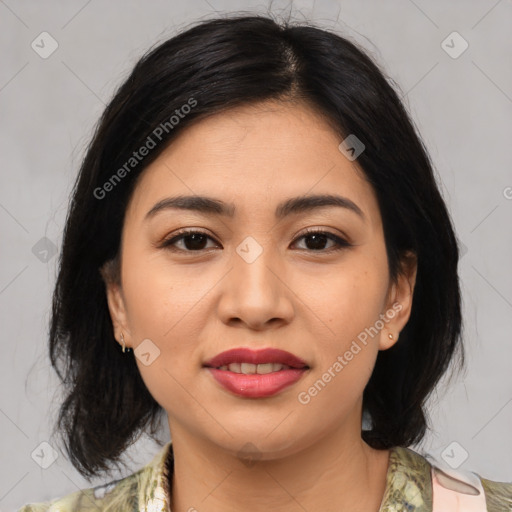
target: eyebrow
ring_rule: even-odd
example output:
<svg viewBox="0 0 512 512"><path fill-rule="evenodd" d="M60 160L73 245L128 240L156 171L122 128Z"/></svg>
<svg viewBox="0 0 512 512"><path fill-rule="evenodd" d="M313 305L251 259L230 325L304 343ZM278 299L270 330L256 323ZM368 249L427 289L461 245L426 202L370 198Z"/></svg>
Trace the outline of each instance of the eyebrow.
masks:
<svg viewBox="0 0 512 512"><path fill-rule="evenodd" d="M175 209L193 211L205 214L225 216L232 218L236 212L236 206L232 203L226 203L221 200L215 198L204 196L193 195L191 196L179 196L164 198L154 205L146 214L145 221L153 217L158 213L170 209ZM326 207L340 207L353 212L359 216L363 221L366 219L364 213L354 202L343 196L328 194L315 195L301 196L288 199L278 205L275 211L275 215L276 219L282 219L288 215L303 213Z"/></svg>

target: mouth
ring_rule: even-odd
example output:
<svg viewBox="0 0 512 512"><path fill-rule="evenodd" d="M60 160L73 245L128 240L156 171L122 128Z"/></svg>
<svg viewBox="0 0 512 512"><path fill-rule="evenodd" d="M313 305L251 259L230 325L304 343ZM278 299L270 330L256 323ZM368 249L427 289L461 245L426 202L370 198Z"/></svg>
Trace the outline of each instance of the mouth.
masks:
<svg viewBox="0 0 512 512"><path fill-rule="evenodd" d="M262 349L257 351L245 348L239 348L223 352L204 363L203 367L207 369L221 386L236 395L251 398L265 398L273 395L297 382L310 368L305 361L290 353L279 349Z"/></svg>
<svg viewBox="0 0 512 512"><path fill-rule="evenodd" d="M278 363L269 363L255 364L243 362L244 363L231 363L228 365L223 365L219 367L216 367L216 369L240 374L251 375L256 374L263 375L284 370L289 370L293 367L284 364Z"/></svg>
<svg viewBox="0 0 512 512"><path fill-rule="evenodd" d="M254 374L265 374L286 369L307 369L309 368L305 361L291 353L283 350L271 348L257 350L253 350L246 348L236 348L221 353L204 363L205 367L231 371L235 373Z"/></svg>

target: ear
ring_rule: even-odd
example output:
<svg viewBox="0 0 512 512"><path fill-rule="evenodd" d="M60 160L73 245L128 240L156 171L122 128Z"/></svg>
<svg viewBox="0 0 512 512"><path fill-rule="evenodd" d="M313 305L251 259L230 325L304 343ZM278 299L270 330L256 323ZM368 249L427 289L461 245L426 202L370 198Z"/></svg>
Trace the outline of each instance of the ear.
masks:
<svg viewBox="0 0 512 512"><path fill-rule="evenodd" d="M386 303L386 307L383 312L384 327L380 330L379 350L386 350L393 346L398 340L400 332L404 327L409 319L412 310L413 296L417 272L417 258L415 254L409 251L401 257L401 268L396 282L392 283L389 289Z"/></svg>
<svg viewBox="0 0 512 512"><path fill-rule="evenodd" d="M125 301L120 283L115 278L114 280L110 269L103 268L100 272L104 280L106 287L106 291L108 306L114 330L114 335L118 342L121 343L121 335L122 333L126 347L129 347L131 343L131 333L128 322Z"/></svg>

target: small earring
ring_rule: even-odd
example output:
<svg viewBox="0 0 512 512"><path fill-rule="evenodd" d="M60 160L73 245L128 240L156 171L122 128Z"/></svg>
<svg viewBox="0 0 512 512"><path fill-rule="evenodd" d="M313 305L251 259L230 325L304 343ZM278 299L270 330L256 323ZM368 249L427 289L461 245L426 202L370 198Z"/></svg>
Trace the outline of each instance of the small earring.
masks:
<svg viewBox="0 0 512 512"><path fill-rule="evenodd" d="M393 339L393 334L389 333L388 334L389 339L393 340L391 339Z"/></svg>
<svg viewBox="0 0 512 512"><path fill-rule="evenodd" d="M125 353L126 349L123 333L121 333L122 348L122 352Z"/></svg>

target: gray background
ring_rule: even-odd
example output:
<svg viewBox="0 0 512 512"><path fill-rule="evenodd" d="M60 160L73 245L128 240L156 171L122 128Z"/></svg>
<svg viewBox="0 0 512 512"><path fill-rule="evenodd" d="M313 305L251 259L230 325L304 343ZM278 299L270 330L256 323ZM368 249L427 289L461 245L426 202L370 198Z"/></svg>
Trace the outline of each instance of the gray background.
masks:
<svg viewBox="0 0 512 512"><path fill-rule="evenodd" d="M0 29L2 64L0 71L1 166L0 181L0 313L2 332L0 431L0 510L11 510L29 502L46 500L103 482L102 478L91 483L80 477L62 453L51 466L43 470L32 457L48 439L59 401L59 389L47 356L46 337L57 259L51 248L59 250L69 194L92 129L114 89L146 49L198 19L229 11L267 12L267 2L236 2L216 0L162 1L39 1L0 1ZM356 1L312 0L293 3L294 19L312 20L353 40L367 49L401 88L404 99L431 154L459 236L465 248L460 267L464 300L465 336L469 369L449 386L441 386L428 403L432 413L432 430L419 448L441 462L451 461L493 480L512 481L512 381L511 377L512 279L510 268L512 245L512 183L510 146L512 102L511 36L512 6L511 0L453 1ZM133 472L148 461L160 448L144 436L129 452ZM45 60L31 47L32 40L39 44L44 30L58 42L58 49ZM287 14L291 3L274 1L271 12ZM460 55L463 41L449 34L456 30L470 46ZM168 426L162 425L162 440L168 440Z"/></svg>

